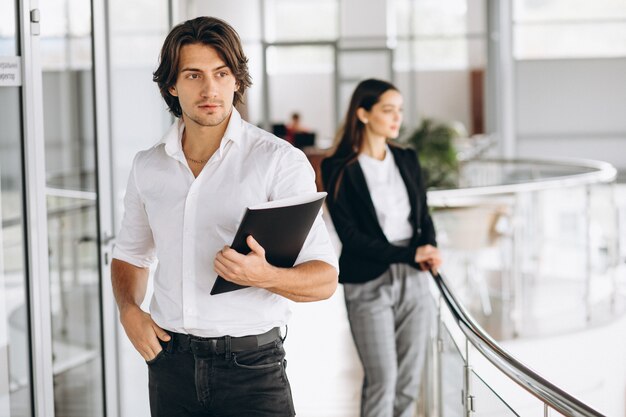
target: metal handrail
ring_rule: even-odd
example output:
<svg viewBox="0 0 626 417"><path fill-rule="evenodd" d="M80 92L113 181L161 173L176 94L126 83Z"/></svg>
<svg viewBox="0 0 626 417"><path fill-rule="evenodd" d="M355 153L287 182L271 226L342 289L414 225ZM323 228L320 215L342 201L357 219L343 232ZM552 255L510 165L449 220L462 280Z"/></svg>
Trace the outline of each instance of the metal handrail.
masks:
<svg viewBox="0 0 626 417"><path fill-rule="evenodd" d="M589 169L593 171L567 175L563 175L547 178L511 184L492 185L450 189L434 190L428 191L429 206L448 206L457 204L473 198L537 191L549 189L600 183L607 183L615 180L618 171L609 163L595 160L572 158L562 158L558 160L542 159L482 159L470 162L512 164L538 164L555 167L579 167Z"/></svg>
<svg viewBox="0 0 626 417"><path fill-rule="evenodd" d="M430 271L445 302L458 326L475 348L488 360L516 383L541 401L564 415L575 417L604 417L604 415L595 410L553 384L522 363L500 346L471 316L453 294L442 275L438 272Z"/></svg>

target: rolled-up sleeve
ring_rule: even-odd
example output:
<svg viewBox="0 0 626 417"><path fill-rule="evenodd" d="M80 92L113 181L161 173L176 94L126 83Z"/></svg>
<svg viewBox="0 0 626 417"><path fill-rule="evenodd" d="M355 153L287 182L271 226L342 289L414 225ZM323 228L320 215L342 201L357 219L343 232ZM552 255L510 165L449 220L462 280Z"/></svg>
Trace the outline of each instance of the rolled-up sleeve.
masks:
<svg viewBox="0 0 626 417"><path fill-rule="evenodd" d="M117 237L113 251L113 258L129 263L138 267L148 267L156 260L154 240L147 213L136 182L137 156L133 162L128 182L124 199L124 209L125 209L120 232Z"/></svg>
<svg viewBox="0 0 626 417"><path fill-rule="evenodd" d="M316 192L315 173L310 163L302 151L291 147L285 149L277 162L274 178L270 191L270 200L276 200ZM295 265L314 260L322 261L332 266L339 272L337 256L331 241L320 210L315 220L310 232L296 261Z"/></svg>

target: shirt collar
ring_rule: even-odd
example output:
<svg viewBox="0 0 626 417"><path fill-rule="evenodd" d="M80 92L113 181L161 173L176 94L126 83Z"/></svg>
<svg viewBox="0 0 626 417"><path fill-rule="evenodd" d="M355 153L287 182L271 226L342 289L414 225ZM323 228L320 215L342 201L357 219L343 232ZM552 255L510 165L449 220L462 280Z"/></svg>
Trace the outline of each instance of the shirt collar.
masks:
<svg viewBox="0 0 626 417"><path fill-rule="evenodd" d="M183 156L182 143L182 137L184 132L185 126L182 116L175 121L163 137L160 142L164 144L166 153L170 156L175 157L178 155ZM236 145L242 140L243 132L243 123L240 115L236 108L233 107L228 124L227 128L221 141L219 151L221 155L228 142L232 142Z"/></svg>

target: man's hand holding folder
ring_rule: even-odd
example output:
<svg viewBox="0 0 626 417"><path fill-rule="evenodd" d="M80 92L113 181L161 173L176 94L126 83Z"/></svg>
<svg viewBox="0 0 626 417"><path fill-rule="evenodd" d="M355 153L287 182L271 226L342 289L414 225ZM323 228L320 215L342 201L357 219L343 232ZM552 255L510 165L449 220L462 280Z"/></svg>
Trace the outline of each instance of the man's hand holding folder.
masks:
<svg viewBox="0 0 626 417"><path fill-rule="evenodd" d="M233 283L243 286L249 286L261 288L270 288L274 282L276 277L276 268L267 262L265 255L265 249L256 241L251 234L246 238L246 242L251 251L248 255L243 255L230 247L226 246L217 254L214 265L215 271L222 277Z"/></svg>
<svg viewBox="0 0 626 417"><path fill-rule="evenodd" d="M247 209L230 247L225 247L216 255L214 266L218 276L211 291L212 295L219 294L251 286L267 289L284 279L284 269L293 267L323 203L326 193L319 192L260 204Z"/></svg>

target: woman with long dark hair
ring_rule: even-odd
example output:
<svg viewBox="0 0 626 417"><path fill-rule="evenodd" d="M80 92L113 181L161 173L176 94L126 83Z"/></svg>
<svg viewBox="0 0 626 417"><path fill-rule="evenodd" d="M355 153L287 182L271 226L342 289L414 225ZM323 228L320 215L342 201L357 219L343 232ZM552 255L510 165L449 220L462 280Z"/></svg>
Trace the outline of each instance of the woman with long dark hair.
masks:
<svg viewBox="0 0 626 417"><path fill-rule="evenodd" d="M353 93L343 127L339 133L333 154L322 162L322 179L328 193L327 206L342 245L339 280L343 284L346 304L352 335L364 369L364 377L361 406L361 417L413 417L413 405L418 393L426 352L430 321L427 275L419 271L438 268L442 261L436 245L435 231L428 209L421 169L415 152L390 143L389 139L397 138L402 120L402 96L396 87L382 80L368 79L360 83Z"/></svg>

